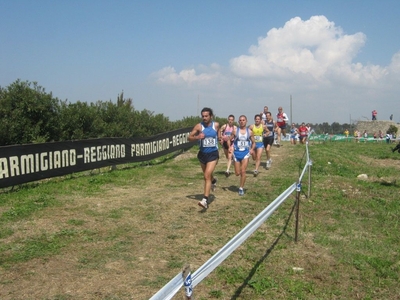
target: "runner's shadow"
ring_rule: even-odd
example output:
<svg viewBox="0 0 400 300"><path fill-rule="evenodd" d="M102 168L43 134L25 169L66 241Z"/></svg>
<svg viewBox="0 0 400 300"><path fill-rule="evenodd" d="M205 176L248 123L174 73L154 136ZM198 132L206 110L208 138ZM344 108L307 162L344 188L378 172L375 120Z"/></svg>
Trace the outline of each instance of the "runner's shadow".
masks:
<svg viewBox="0 0 400 300"><path fill-rule="evenodd" d="M191 195L187 195L186 198L189 198L187 199L192 200L201 201L203 197L203 194L193 194ZM211 205L214 200L215 200L215 196L212 194L211 194L208 199L208 205ZM204 212L208 209L203 208L200 212Z"/></svg>
<svg viewBox="0 0 400 300"><path fill-rule="evenodd" d="M223 176L224 178L225 176L225 171L215 171L214 174ZM232 170L231 173L232 175Z"/></svg>
<svg viewBox="0 0 400 300"><path fill-rule="evenodd" d="M273 243L269 249L267 249L265 253L254 266L251 270L249 274L242 284L236 291L234 295L232 296L231 300L235 300L239 298L244 288L248 285L252 278L259 268L260 266L272 251L274 248L278 243L280 239L283 235L288 236L286 232L289 222L292 216L296 206L296 202L295 202L289 215L284 226L282 231Z"/></svg>
<svg viewBox="0 0 400 300"><path fill-rule="evenodd" d="M202 200L203 196L203 194L195 194L191 195L188 195L185 197L191 200L198 200L198 201Z"/></svg>
<svg viewBox="0 0 400 300"><path fill-rule="evenodd" d="M235 192L235 194L238 190L238 186L236 185L232 185L228 186L220 187L222 190L226 191Z"/></svg>

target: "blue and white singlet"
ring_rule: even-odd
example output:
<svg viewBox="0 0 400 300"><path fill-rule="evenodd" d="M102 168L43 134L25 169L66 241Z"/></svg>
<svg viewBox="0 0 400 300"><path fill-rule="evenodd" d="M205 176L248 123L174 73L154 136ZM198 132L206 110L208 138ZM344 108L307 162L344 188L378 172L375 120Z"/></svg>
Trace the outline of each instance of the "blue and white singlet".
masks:
<svg viewBox="0 0 400 300"><path fill-rule="evenodd" d="M199 140L200 144L200 151L204 153L210 153L214 151L218 151L217 136L217 131L215 128L215 124L213 120L208 127L205 127L203 122L200 123L202 128L202 134L203 132L205 136L203 139Z"/></svg>
<svg viewBox="0 0 400 300"><path fill-rule="evenodd" d="M234 141L234 150L237 151L249 151L250 149L251 143L249 130L250 129L246 128L246 132L247 133L243 134L240 132L240 128L238 126L236 137Z"/></svg>

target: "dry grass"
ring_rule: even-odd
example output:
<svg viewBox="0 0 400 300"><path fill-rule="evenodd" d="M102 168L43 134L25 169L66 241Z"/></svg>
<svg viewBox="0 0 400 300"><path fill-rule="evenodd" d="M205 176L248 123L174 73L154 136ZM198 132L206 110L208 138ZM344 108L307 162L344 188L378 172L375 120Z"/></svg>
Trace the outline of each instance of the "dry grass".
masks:
<svg viewBox="0 0 400 300"><path fill-rule="evenodd" d="M122 170L126 182L104 184L99 192L86 194L84 189L53 196L65 203L60 207L49 207L38 212L32 217L12 223L13 234L1 240L2 244L11 244L16 248L21 241L45 234L49 238L65 231L72 233L65 238L65 244L57 254L19 262L9 266L0 266L0 299L148 299L177 274L186 263L190 263L193 271L202 265L257 215L290 184L280 184L283 159L300 153L288 145L279 149L273 148L273 165L270 171L262 169L258 177L252 177L252 163L248 168L247 193L243 198L237 195L238 178L233 175L228 178L223 177L227 160L222 156L217 167L218 187L208 210L204 211L196 204L202 197L203 182L201 172L193 149L161 165ZM342 299L341 295L335 296L335 291L345 290L346 298L361 299L365 297L365 284L361 278L354 278L354 272L348 265L338 262L336 253L316 241L318 233L313 229L323 223L334 225L338 222L327 212L316 216L311 212L319 199L304 199L301 208L301 237L298 243L294 243L293 197L284 203L272 217L247 241L202 282L195 289L195 299L265 299L272 295L276 299L293 299L294 295L304 295L307 299L328 298ZM343 241L348 237L337 234L337 241ZM173 299L184 299L182 291ZM355 193L356 188L352 187L348 192ZM292 177L294 182L297 174Z"/></svg>

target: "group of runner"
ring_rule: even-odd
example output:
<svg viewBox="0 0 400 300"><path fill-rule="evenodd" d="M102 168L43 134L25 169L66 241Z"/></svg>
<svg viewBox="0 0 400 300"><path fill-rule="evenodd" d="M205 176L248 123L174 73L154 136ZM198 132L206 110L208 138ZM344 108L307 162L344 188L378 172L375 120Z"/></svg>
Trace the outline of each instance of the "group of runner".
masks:
<svg viewBox="0 0 400 300"><path fill-rule="evenodd" d="M307 140L308 135L312 132L311 126L309 124L305 124L304 122L297 128L295 123L292 123L292 124L289 131L290 135L290 140L291 144L296 144L298 139L301 144L305 144Z"/></svg>
<svg viewBox="0 0 400 300"><path fill-rule="evenodd" d="M239 196L244 196L244 187L246 180L246 172L250 156L255 162L254 176L258 175L263 151L266 152L267 159L265 167L269 169L272 163L271 154L271 148L275 141L275 132L277 136L276 146L281 146L281 134L286 135L286 125L289 121L287 115L283 111L282 107L278 107L277 120L275 121L269 111L267 106L265 106L262 113L254 115L254 124L247 126L247 116L241 115L238 120L238 127L234 123L236 118L232 115L228 115L228 123L220 126L218 122L213 121L213 112L211 108L206 107L202 109L201 114L202 122L196 124L189 135L189 141L199 141L199 151L197 156L199 160L204 176L204 196L197 204L205 209L208 208L210 193L216 188L217 179L212 175L217 164L219 157L218 143L221 144L225 155L227 159L227 169L225 173L226 177L230 177L230 169L232 161L234 162L235 175L240 176L240 180L238 192Z"/></svg>

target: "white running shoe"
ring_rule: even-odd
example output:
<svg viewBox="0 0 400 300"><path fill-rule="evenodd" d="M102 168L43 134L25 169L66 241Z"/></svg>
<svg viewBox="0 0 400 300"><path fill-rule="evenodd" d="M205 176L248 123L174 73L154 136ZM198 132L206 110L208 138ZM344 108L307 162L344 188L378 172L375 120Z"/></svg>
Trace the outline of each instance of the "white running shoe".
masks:
<svg viewBox="0 0 400 300"><path fill-rule="evenodd" d="M244 195L244 191L243 188L239 188L238 192L239 196L243 196Z"/></svg>
<svg viewBox="0 0 400 300"><path fill-rule="evenodd" d="M258 170L254 170L253 174L255 178L258 174Z"/></svg>
<svg viewBox="0 0 400 300"><path fill-rule="evenodd" d="M266 168L267 170L270 169L272 161L271 160L267 160L266 164Z"/></svg>
<svg viewBox="0 0 400 300"><path fill-rule="evenodd" d="M208 207L208 204L206 199L204 197L202 200L198 202L198 205L204 208L205 209L209 208Z"/></svg>

